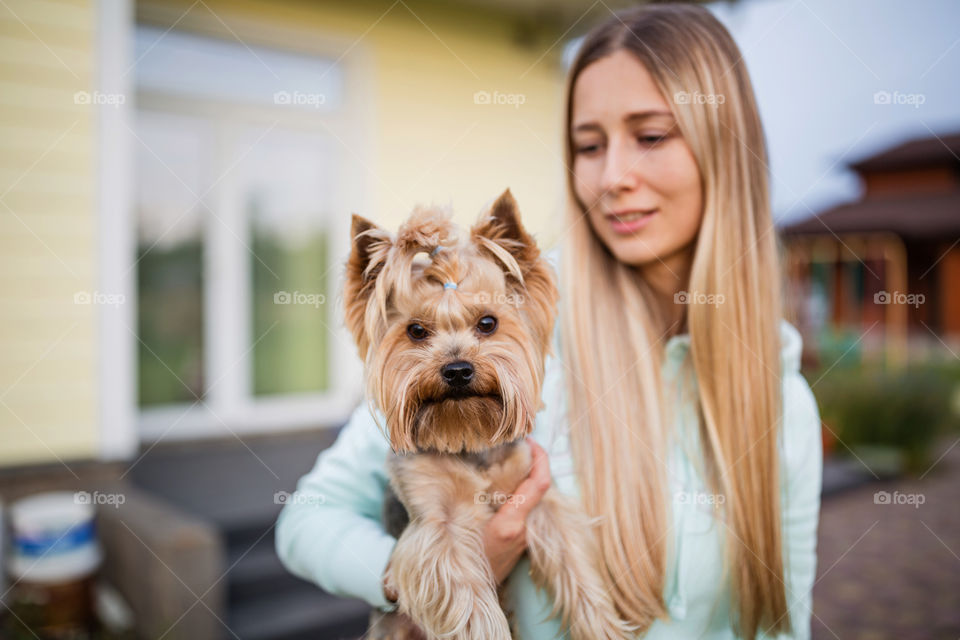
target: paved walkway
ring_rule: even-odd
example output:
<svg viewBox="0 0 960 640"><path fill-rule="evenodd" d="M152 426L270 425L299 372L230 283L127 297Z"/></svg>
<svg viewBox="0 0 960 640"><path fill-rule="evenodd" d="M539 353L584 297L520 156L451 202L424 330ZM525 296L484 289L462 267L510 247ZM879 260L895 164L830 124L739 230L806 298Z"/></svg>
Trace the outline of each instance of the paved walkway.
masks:
<svg viewBox="0 0 960 640"><path fill-rule="evenodd" d="M923 478L872 483L823 499L819 540L818 578L814 590L813 638L818 639L864 640L929 638L957 640L960 636L960 444L956 444Z"/></svg>

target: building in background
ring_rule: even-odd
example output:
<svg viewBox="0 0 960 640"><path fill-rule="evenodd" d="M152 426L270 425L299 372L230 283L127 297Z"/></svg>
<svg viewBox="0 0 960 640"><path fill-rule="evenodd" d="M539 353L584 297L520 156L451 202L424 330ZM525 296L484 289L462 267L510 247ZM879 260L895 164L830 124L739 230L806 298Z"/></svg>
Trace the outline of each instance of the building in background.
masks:
<svg viewBox="0 0 960 640"><path fill-rule="evenodd" d="M903 361L909 350L924 351L926 347L960 342L960 145L960 133L911 140L849 165L861 178L865 192L859 201L837 206L783 228L790 304L798 323L812 347L824 342L823 335L848 333L866 349L884 348L894 361Z"/></svg>

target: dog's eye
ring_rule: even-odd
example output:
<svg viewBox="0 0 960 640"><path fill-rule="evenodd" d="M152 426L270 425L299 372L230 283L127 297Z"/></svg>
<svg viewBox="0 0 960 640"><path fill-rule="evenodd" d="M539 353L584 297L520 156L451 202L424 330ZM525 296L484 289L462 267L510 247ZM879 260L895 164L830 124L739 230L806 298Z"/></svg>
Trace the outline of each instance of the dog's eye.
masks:
<svg viewBox="0 0 960 640"><path fill-rule="evenodd" d="M407 326L407 333L410 338L414 340L419 341L424 339L428 336L428 332L426 328L421 325L417 323L413 323Z"/></svg>
<svg viewBox="0 0 960 640"><path fill-rule="evenodd" d="M497 329L497 318L488 315L481 318L477 324L477 330L483 334L491 334Z"/></svg>

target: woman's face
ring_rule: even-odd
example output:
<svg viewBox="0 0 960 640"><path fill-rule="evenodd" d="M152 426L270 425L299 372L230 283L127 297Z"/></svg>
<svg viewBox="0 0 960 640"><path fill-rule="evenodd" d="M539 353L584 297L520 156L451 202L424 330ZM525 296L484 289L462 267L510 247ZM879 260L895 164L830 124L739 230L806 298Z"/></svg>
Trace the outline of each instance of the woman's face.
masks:
<svg viewBox="0 0 960 640"><path fill-rule="evenodd" d="M621 50L588 65L579 75L574 87L571 132L574 155L574 190L587 210L589 220L599 237L619 261L634 266L664 266L672 272L671 263L688 259L702 216L702 198L699 168L691 151L681 134L668 104L643 65L628 52ZM679 264L679 273L686 270Z"/></svg>

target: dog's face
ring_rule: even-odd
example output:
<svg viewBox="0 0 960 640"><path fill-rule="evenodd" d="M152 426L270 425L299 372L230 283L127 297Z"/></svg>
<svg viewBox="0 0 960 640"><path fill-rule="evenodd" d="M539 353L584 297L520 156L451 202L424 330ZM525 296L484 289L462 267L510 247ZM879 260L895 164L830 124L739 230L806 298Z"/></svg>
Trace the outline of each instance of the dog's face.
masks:
<svg viewBox="0 0 960 640"><path fill-rule="evenodd" d="M554 325L557 294L553 273L522 226L513 197L507 190L466 235L459 231L442 211L419 208L394 236L359 216L353 216L351 254L348 262L344 292L346 323L356 340L365 368L368 397L386 417L389 438L394 451L478 452L530 433L540 400L544 364Z"/></svg>

